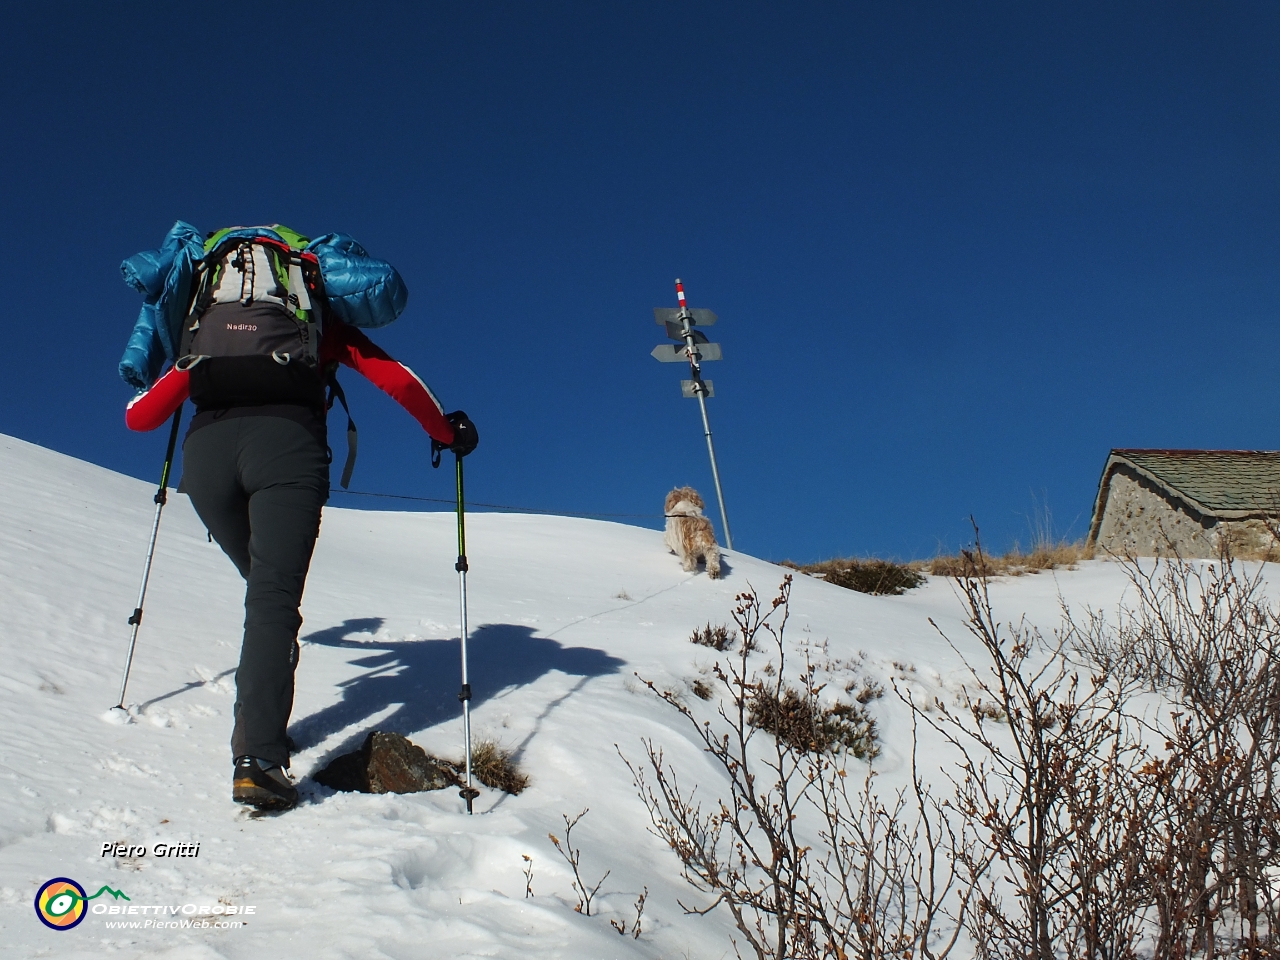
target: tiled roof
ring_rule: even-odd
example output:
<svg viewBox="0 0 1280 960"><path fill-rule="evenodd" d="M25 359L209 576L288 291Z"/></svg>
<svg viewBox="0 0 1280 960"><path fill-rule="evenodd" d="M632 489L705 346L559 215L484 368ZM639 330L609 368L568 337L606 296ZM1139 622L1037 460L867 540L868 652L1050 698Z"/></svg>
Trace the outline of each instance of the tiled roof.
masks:
<svg viewBox="0 0 1280 960"><path fill-rule="evenodd" d="M1214 515L1237 515L1252 513L1280 514L1280 451L1129 449L1113 449L1106 473L1116 460L1127 461L1141 472Z"/></svg>

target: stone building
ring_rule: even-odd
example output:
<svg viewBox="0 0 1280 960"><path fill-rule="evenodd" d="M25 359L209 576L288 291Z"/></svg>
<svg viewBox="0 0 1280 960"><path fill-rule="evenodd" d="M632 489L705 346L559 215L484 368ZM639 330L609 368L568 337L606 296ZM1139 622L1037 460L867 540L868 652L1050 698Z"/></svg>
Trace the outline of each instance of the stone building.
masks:
<svg viewBox="0 0 1280 960"><path fill-rule="evenodd" d="M1103 470L1087 542L1101 554L1206 558L1218 556L1225 537L1236 555L1249 556L1264 553L1277 543L1271 529L1280 529L1280 451L1113 449Z"/></svg>

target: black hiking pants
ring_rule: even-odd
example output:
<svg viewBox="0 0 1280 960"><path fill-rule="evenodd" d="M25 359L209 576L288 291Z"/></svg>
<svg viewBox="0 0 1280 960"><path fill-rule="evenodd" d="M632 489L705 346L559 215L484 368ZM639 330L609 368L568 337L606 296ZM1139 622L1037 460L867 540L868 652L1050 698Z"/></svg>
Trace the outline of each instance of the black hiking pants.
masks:
<svg viewBox="0 0 1280 960"><path fill-rule="evenodd" d="M298 658L299 608L320 521L321 509L328 496L328 452L316 437L301 424L279 416L241 416L211 423L192 432L184 443L183 487L203 523L246 580L244 636L236 677L237 695L231 744L233 757L251 756L288 766L287 725L294 698L294 674Z"/></svg>

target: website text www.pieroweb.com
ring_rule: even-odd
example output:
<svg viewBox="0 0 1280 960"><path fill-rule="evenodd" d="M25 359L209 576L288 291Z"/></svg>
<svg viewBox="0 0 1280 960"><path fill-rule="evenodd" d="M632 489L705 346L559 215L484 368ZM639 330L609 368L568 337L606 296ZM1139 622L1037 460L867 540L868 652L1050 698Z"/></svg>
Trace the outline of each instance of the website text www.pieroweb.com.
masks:
<svg viewBox="0 0 1280 960"><path fill-rule="evenodd" d="M176 905L94 904L89 913L100 915L107 929L178 929L199 928L234 929L246 926L249 918L256 914L256 905L200 904L189 903Z"/></svg>

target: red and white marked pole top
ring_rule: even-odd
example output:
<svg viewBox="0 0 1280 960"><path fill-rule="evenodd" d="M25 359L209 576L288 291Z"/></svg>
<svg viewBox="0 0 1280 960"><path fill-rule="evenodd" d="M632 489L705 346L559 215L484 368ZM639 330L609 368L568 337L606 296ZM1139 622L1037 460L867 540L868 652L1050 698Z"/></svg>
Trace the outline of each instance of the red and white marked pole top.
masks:
<svg viewBox="0 0 1280 960"><path fill-rule="evenodd" d="M676 290L680 309L683 310L687 309L687 303L683 285L681 279L677 278L675 281Z"/></svg>

